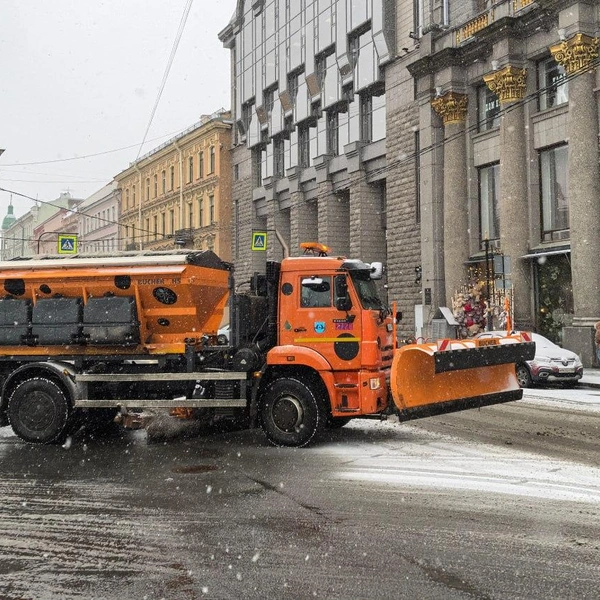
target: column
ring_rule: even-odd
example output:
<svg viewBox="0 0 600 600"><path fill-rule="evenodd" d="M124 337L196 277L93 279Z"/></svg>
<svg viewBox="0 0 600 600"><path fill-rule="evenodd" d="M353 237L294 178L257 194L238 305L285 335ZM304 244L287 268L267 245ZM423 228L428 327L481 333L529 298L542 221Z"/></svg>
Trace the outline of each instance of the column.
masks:
<svg viewBox="0 0 600 600"><path fill-rule="evenodd" d="M350 185L350 255L355 258L359 258L366 262L382 261L387 263L385 230L383 224L385 216L382 212L383 208L382 187L370 184L362 178Z"/></svg>
<svg viewBox="0 0 600 600"><path fill-rule="evenodd" d="M533 325L532 305L533 289L529 262L522 258L529 251L530 239L529 204L527 182L527 142L524 106L521 102L525 95L527 70L508 65L490 75L484 76L484 80L488 87L498 95L502 109L500 129L500 199L499 203L500 227L500 244L502 253L510 259L511 269L510 279L513 289L514 326L518 329L530 330Z"/></svg>
<svg viewBox="0 0 600 600"><path fill-rule="evenodd" d="M332 182L328 180L318 184L318 231L319 237L318 241L325 244L331 248L332 254L349 256L350 251L349 234L349 202L346 194L334 194Z"/></svg>
<svg viewBox="0 0 600 600"><path fill-rule="evenodd" d="M291 193L290 233L290 249L292 255L296 255L301 254L300 244L304 242L314 242L318 241L318 210L316 201L308 202L304 200L304 195L301 191Z"/></svg>
<svg viewBox="0 0 600 600"><path fill-rule="evenodd" d="M572 281L575 311L574 326L591 326L600 319L600 179L598 164L598 109L594 92L595 71L589 67L598 56L598 39L579 33L570 39L550 48L552 55L565 69L569 77L569 108L567 129L569 149L568 158L568 180Z"/></svg>
<svg viewBox="0 0 600 600"><path fill-rule="evenodd" d="M470 254L468 230L468 184L465 126L466 120L468 99L466 95L453 92L448 92L432 100L431 104L436 113L441 116L444 127L444 134L443 211L444 267L446 306L452 306L452 298L457 290L466 283L465 264Z"/></svg>

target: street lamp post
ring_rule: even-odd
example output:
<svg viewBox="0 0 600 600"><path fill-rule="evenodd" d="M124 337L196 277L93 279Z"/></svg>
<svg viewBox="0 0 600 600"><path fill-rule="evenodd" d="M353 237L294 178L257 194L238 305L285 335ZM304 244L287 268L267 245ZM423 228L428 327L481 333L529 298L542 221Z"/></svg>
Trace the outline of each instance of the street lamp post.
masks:
<svg viewBox="0 0 600 600"><path fill-rule="evenodd" d="M490 253L490 242L487 236L484 240L486 275L486 288L487 310L486 328L489 332L493 330L493 312L491 298L491 282L493 277Z"/></svg>

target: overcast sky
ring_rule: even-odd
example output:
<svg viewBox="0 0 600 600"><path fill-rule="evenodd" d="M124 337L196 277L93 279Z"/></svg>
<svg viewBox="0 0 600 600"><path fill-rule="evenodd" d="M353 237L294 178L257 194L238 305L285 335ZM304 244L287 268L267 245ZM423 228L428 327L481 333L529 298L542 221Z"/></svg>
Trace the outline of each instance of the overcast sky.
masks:
<svg viewBox="0 0 600 600"><path fill-rule="evenodd" d="M0 147L6 150L0 158L0 186L50 202L66 189L75 197L85 198L103 186L135 160L144 137L187 2L183 0L96 0L0 0ZM230 56L217 37L234 13L236 0L193 0L191 10L163 93L141 154L145 153L198 121L201 116L230 106ZM32 207L32 201L13 195L16 216L20 216ZM0 222L6 213L10 194L0 191ZM102 152L100 156L75 160L63 160Z"/></svg>

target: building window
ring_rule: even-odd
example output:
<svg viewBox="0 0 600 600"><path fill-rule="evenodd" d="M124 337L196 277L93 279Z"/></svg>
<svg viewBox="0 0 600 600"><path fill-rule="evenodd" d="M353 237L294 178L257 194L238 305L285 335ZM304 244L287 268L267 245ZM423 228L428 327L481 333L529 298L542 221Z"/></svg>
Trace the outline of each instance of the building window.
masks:
<svg viewBox="0 0 600 600"><path fill-rule="evenodd" d="M284 177L285 165L285 150L283 137L279 136L273 139L274 165L274 176L280 178Z"/></svg>
<svg viewBox="0 0 600 600"><path fill-rule="evenodd" d="M295 73L288 76L288 83L287 81L288 91L292 104L295 105L298 92L299 84L299 73Z"/></svg>
<svg viewBox="0 0 600 600"><path fill-rule="evenodd" d="M132 187L132 206L135 206L136 202L136 188L135 183Z"/></svg>
<svg viewBox="0 0 600 600"><path fill-rule="evenodd" d="M214 196L210 194L209 199L209 220L211 225L215 223L215 203Z"/></svg>
<svg viewBox="0 0 600 600"><path fill-rule="evenodd" d="M233 165L233 175L234 181L238 181L239 179L239 166L240 165L237 164Z"/></svg>
<svg viewBox="0 0 600 600"><path fill-rule="evenodd" d="M204 200L201 198L198 203L199 205L199 227L203 227L204 225Z"/></svg>
<svg viewBox="0 0 600 600"><path fill-rule="evenodd" d="M448 26L446 25L450 25L450 10L449 3L450 5L450 0L442 0L442 24Z"/></svg>
<svg viewBox="0 0 600 600"><path fill-rule="evenodd" d="M264 109L269 116L273 110L274 104L274 87L264 91L263 102Z"/></svg>
<svg viewBox="0 0 600 600"><path fill-rule="evenodd" d="M190 156L188 160L188 181L190 184L193 180L193 174L194 168L193 170L194 164L194 160L192 156Z"/></svg>
<svg viewBox="0 0 600 600"><path fill-rule="evenodd" d="M201 180L204 176L204 162L203 151L200 151L199 154L198 158L199 170L199 177Z"/></svg>
<svg viewBox="0 0 600 600"><path fill-rule="evenodd" d="M480 220L480 238L483 248L483 240L499 240L500 232L499 205L499 164L494 164L478 169L479 181L479 198Z"/></svg>
<svg viewBox="0 0 600 600"><path fill-rule="evenodd" d="M188 225L189 229L193 229L194 227L193 203L189 201L188 206Z"/></svg>
<svg viewBox="0 0 600 600"><path fill-rule="evenodd" d="M252 149L254 187L258 187L262 186L262 147L258 146Z"/></svg>
<svg viewBox="0 0 600 600"><path fill-rule="evenodd" d="M128 187L125 191L125 208L128 208L129 206L129 191Z"/></svg>
<svg viewBox="0 0 600 600"><path fill-rule="evenodd" d="M154 188L154 197L156 198L158 195L158 183L157 174L154 174L153 178Z"/></svg>
<svg viewBox="0 0 600 600"><path fill-rule="evenodd" d="M175 176L175 170L174 166L171 166L170 169L170 190L172 191L174 190Z"/></svg>
<svg viewBox="0 0 600 600"><path fill-rule="evenodd" d="M298 160L300 168L305 168L310 166L310 129L308 124L304 123L298 126Z"/></svg>
<svg viewBox="0 0 600 600"><path fill-rule="evenodd" d="M500 122L500 105L498 96L486 86L482 86L477 89L478 99L478 131L486 131L499 126Z"/></svg>
<svg viewBox="0 0 600 600"><path fill-rule="evenodd" d="M327 111L326 134L326 148L327 154L336 156L338 155L339 131L339 121L338 112L334 110Z"/></svg>
<svg viewBox="0 0 600 600"><path fill-rule="evenodd" d="M153 220L153 228L154 240L157 240L158 238L158 216L156 215L154 215Z"/></svg>
<svg viewBox="0 0 600 600"><path fill-rule="evenodd" d="M174 209L170 209L169 212L169 221L170 233L173 234L175 233L175 213Z"/></svg>
<svg viewBox="0 0 600 600"><path fill-rule="evenodd" d="M386 109L385 94L377 96L369 94L362 94L360 102L360 122L361 126L360 137L361 141L372 142L385 138L386 134Z"/></svg>
<svg viewBox="0 0 600 600"><path fill-rule="evenodd" d="M538 63L538 70L539 110L543 110L569 102L568 101L568 82L566 78L566 72L563 66L559 64L552 58L548 58Z"/></svg>
<svg viewBox="0 0 600 600"><path fill-rule="evenodd" d="M150 198L150 178L147 178L146 181L146 200L149 200Z"/></svg>
<svg viewBox="0 0 600 600"><path fill-rule="evenodd" d="M568 145L561 145L540 152L542 233L542 241L549 241L569 238L569 214L567 169Z"/></svg>
<svg viewBox="0 0 600 600"><path fill-rule="evenodd" d="M167 233L166 228L166 213L164 212L162 213L161 214L161 232L163 235L163 236Z"/></svg>
<svg viewBox="0 0 600 600"><path fill-rule="evenodd" d="M163 170L161 175L162 183L162 194L164 195L166 192L166 172L167 171Z"/></svg>
<svg viewBox="0 0 600 600"><path fill-rule="evenodd" d="M150 239L150 218L146 218L145 221L145 234L144 236L146 241L149 241Z"/></svg>
<svg viewBox="0 0 600 600"><path fill-rule="evenodd" d="M209 152L209 173L215 173L216 163L215 147L211 145Z"/></svg>

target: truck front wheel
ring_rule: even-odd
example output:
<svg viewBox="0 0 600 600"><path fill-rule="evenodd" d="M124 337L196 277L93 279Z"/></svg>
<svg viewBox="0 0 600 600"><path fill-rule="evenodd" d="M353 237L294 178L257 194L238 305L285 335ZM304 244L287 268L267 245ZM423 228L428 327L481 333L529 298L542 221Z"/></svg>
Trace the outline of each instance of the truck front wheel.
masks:
<svg viewBox="0 0 600 600"><path fill-rule="evenodd" d="M48 444L61 441L67 431L67 427L71 413L71 406L64 391L54 382L45 378L37 377L22 382L13 390L8 403L8 418L14 433L22 439L29 442Z"/></svg>
<svg viewBox="0 0 600 600"><path fill-rule="evenodd" d="M323 429L325 422L325 417L311 388L297 379L288 378L277 380L270 384L265 393L260 406L260 418L262 427L269 441L274 445L283 446L301 447L309 443L317 433Z"/></svg>

